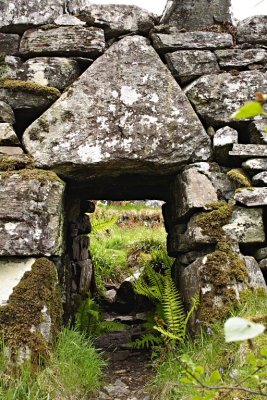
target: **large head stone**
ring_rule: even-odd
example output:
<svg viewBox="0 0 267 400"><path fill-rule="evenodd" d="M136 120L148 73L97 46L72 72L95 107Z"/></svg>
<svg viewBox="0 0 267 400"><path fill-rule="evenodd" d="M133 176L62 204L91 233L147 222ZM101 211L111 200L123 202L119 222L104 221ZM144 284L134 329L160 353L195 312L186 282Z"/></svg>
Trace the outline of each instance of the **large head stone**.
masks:
<svg viewBox="0 0 267 400"><path fill-rule="evenodd" d="M123 173L133 173L161 175L175 171L179 165L198 160L207 160L210 154L210 141L203 127L186 97L169 71L146 39L139 36L126 37L108 49L105 54L96 60L72 86L61 96L59 100L26 130L23 139L27 151L34 156L38 166L53 169L66 178L77 177L81 179L92 176L115 175Z"/></svg>

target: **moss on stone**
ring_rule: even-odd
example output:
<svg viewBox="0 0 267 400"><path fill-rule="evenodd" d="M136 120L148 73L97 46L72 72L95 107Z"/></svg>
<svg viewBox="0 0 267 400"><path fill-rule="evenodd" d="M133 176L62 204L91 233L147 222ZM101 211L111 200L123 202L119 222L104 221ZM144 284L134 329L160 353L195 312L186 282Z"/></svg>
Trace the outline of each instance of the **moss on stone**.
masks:
<svg viewBox="0 0 267 400"><path fill-rule="evenodd" d="M206 208L212 209L210 211L199 214L197 218L196 223L202 230L203 234L208 236L214 239L219 240L225 235L225 233L222 228L223 226L230 222L233 210L233 206L227 203L221 201L219 202L214 202L206 205Z"/></svg>
<svg viewBox="0 0 267 400"><path fill-rule="evenodd" d="M34 162L34 160L32 156L28 155L24 155L21 158L18 154L17 156L3 155L0 159L0 171L13 171L28 168L33 168Z"/></svg>
<svg viewBox="0 0 267 400"><path fill-rule="evenodd" d="M52 171L33 168L31 169L26 168L15 172L13 171L7 171L0 173L0 177L5 178L7 178L15 175L16 174L21 179L37 179L41 181L56 181L62 183L63 181L58 177L56 173Z"/></svg>
<svg viewBox="0 0 267 400"><path fill-rule="evenodd" d="M46 86L38 84L33 82L18 80L6 79L2 79L4 80L0 80L0 89L6 89L14 91L24 91L22 92L38 95L56 98L60 97L61 94L59 90L53 87Z"/></svg>
<svg viewBox="0 0 267 400"><path fill-rule="evenodd" d="M240 168L234 168L236 169L231 169L231 170L227 172L227 176L234 182L239 186L237 187L251 187L251 182L249 178L244 171Z"/></svg>
<svg viewBox="0 0 267 400"><path fill-rule="evenodd" d="M18 350L30 349L33 362L38 362L40 357L47 358L49 351L49 345L38 329L39 325L43 322L43 315L42 311L46 306L47 312L51 319L51 337L55 339L61 327L62 313L62 301L57 279L57 274L55 266L52 262L45 258L39 258L33 265L31 271L26 272L20 282L14 289L10 297L7 305L0 307L0 335L1 333L15 361Z"/></svg>

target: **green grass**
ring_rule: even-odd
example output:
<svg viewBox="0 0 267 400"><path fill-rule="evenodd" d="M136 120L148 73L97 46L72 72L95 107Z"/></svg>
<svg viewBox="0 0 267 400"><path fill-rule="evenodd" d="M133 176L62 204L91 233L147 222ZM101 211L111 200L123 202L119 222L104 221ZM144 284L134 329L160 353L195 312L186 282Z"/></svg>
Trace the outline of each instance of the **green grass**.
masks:
<svg viewBox="0 0 267 400"><path fill-rule="evenodd" d="M162 223L161 208L142 207L143 205L137 205L127 204L120 206L100 206L93 217L93 224L96 228L90 236L90 249L95 267L98 286L103 287L103 282L111 281L116 282L122 281L139 267L138 258L141 253L148 253L153 249L161 249L166 252L166 233Z"/></svg>
<svg viewBox="0 0 267 400"><path fill-rule="evenodd" d="M255 366L251 365L248 361L248 356L256 357L256 365L263 361L260 352L262 348L266 348L266 334L258 336L254 341L255 346L255 350L250 350L246 342L232 343L224 343L223 327L224 321L218 321L208 328L206 327L201 330L201 322L199 323L200 331L195 338L187 341L184 346L179 347L176 352L165 354L167 352L162 352L162 356L165 360L157 361L155 367L155 375L150 384L151 389L157 399L172 400L177 400L206 399L205 395L210 393L206 390L197 389L180 381L182 377L185 378L185 372L180 361L185 355L197 366L203 367L205 371L201 379L205 380L216 370L220 370L222 379L218 384L223 385L231 385L235 384L234 376L237 375L238 379L242 379L255 370ZM238 309L233 311L232 314L244 317L249 317L265 315L265 322L267 318L266 315L267 293L260 289L259 291L250 293L246 292L242 295L241 303ZM237 392L226 397L225 400L230 400L234 398L241 400L255 400L261 397L249 394L248 396L243 392ZM257 381L253 378L243 384L247 387L257 389ZM266 380L267 372L267 366L262 371ZM214 395L210 398L218 400L222 398ZM263 392L267 392L266 383Z"/></svg>
<svg viewBox="0 0 267 400"><path fill-rule="evenodd" d="M63 329L59 337L56 345L46 366L37 371L32 369L30 362L26 362L17 367L16 370L7 367L4 361L4 349L3 344L0 353L0 400L57 400L70 399L81 400L87 398L89 394L93 392L100 387L103 374L102 369L106 364L99 353L98 354L88 339L83 335L73 330Z"/></svg>

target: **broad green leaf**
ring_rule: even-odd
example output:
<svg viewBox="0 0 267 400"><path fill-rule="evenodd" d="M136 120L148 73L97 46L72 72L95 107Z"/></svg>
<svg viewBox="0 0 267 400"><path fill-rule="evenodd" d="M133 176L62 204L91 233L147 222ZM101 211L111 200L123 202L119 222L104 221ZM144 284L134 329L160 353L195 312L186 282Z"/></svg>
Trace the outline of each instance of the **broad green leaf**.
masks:
<svg viewBox="0 0 267 400"><path fill-rule="evenodd" d="M263 350L262 348L260 352L261 356L266 357L267 357L267 348L263 348Z"/></svg>
<svg viewBox="0 0 267 400"><path fill-rule="evenodd" d="M205 371L204 372L204 367L199 365L197 366L196 367L194 371L195 372L197 372L201 375L203 375Z"/></svg>
<svg viewBox="0 0 267 400"><path fill-rule="evenodd" d="M219 382L220 380L221 382L221 375L219 371L218 370L214 370L216 371L213 371L212 375L210 376L209 381L211 384L215 384Z"/></svg>
<svg viewBox="0 0 267 400"><path fill-rule="evenodd" d="M230 342L246 340L251 339L255 337L264 332L265 328L263 324L258 324L246 319L238 317L232 317L227 320L224 325L224 329L225 339L226 342Z"/></svg>
<svg viewBox="0 0 267 400"><path fill-rule="evenodd" d="M193 378L190 378L184 377L180 379L180 383L187 384L193 384L194 382Z"/></svg>
<svg viewBox="0 0 267 400"><path fill-rule="evenodd" d="M261 103L257 101L253 101L248 103L243 106L230 117L233 119L244 119L254 117L256 116L264 113L264 111L263 107Z"/></svg>

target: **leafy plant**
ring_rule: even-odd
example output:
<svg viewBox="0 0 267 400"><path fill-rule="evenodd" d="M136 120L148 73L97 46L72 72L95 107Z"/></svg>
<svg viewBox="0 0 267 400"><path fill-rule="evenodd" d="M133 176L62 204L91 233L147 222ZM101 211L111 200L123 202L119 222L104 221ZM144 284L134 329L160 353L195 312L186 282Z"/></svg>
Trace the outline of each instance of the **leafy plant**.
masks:
<svg viewBox="0 0 267 400"><path fill-rule="evenodd" d="M76 327L78 331L83 333L86 337L91 338L100 336L107 333L120 330L125 329L125 325L121 323L114 321L103 321L101 312L99 306L93 298L89 298L84 300L80 306L77 312L76 317Z"/></svg>

